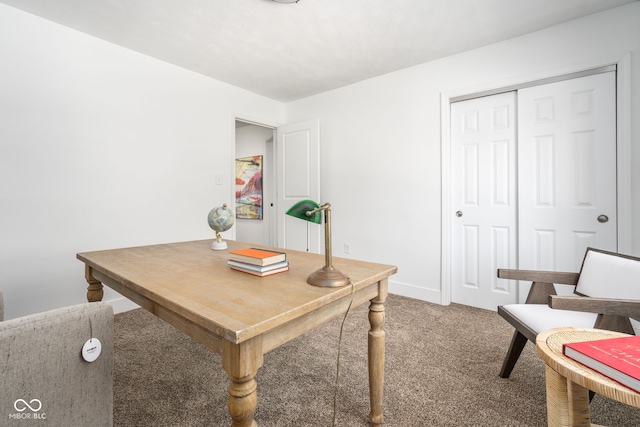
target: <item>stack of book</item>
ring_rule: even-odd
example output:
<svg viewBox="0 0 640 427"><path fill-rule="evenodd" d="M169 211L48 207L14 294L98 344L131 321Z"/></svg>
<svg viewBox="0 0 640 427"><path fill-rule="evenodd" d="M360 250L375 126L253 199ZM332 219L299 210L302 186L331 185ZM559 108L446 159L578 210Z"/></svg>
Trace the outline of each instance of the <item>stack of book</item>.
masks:
<svg viewBox="0 0 640 427"><path fill-rule="evenodd" d="M262 277L287 271L289 270L289 265L284 252L278 252L265 249L251 248L229 251L229 257L228 264L232 269L246 273Z"/></svg>

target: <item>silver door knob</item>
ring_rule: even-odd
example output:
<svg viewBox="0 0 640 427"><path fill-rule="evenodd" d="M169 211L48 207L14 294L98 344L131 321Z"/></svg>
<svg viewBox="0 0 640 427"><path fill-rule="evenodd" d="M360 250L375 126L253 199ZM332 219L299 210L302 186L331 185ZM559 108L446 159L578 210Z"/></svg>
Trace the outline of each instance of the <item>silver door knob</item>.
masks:
<svg viewBox="0 0 640 427"><path fill-rule="evenodd" d="M609 220L608 216L604 215L601 215L597 217L598 222L603 223L609 222L607 221Z"/></svg>
<svg viewBox="0 0 640 427"><path fill-rule="evenodd" d="M464 214L460 211L457 211L456 214L457 217L462 217L463 215Z"/></svg>

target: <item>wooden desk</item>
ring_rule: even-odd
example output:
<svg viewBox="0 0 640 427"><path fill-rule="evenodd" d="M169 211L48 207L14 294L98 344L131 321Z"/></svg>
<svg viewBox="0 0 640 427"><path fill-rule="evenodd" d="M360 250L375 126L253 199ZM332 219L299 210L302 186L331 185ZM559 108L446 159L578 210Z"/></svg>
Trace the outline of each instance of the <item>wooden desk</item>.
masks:
<svg viewBox="0 0 640 427"><path fill-rule="evenodd" d="M562 344L569 342L576 342L610 338L627 335L622 333L593 329L571 328L557 328L541 332L536 338L536 350L546 365L546 381L548 426L596 426L590 423L589 396L589 390L614 400L636 407L640 407L640 394L635 392L565 356L562 351Z"/></svg>
<svg viewBox="0 0 640 427"><path fill-rule="evenodd" d="M228 252L210 250L212 240L207 240L81 253L76 257L85 263L85 275L88 283L87 300L101 301L105 284L182 331L221 356L222 366L229 376L229 409L233 426L258 426L253 417L257 404L255 373L262 366L265 353L345 312L352 298L352 285L339 288L323 288L307 285L306 277L324 264L324 255L286 250L290 271L262 278L232 270L227 266ZM368 344L369 380L371 409L369 422L376 427L383 422L382 403L384 372L384 305L388 291L388 277L397 272L397 267L334 257L334 266L349 276L353 284L353 308L370 300ZM257 246L247 243L227 241L230 250Z"/></svg>

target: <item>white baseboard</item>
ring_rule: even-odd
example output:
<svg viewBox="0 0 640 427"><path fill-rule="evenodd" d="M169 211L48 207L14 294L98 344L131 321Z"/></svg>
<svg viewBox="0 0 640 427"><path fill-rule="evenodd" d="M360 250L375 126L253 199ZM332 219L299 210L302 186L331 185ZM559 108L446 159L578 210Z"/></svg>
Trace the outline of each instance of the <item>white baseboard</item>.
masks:
<svg viewBox="0 0 640 427"><path fill-rule="evenodd" d="M442 294L439 290L427 289L413 285L394 281L389 281L389 292L398 295L412 298L433 303L442 305Z"/></svg>
<svg viewBox="0 0 640 427"><path fill-rule="evenodd" d="M132 310L141 307L128 299L124 297L120 297L105 301L112 305L114 314L116 314Z"/></svg>

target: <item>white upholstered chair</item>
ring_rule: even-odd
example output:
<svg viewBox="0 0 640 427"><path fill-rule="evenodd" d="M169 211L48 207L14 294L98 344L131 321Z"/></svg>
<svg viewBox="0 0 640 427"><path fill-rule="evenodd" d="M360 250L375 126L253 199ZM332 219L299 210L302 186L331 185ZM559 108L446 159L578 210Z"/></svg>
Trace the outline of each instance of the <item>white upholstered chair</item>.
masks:
<svg viewBox="0 0 640 427"><path fill-rule="evenodd" d="M575 273L498 269L498 278L531 281L532 285L525 304L511 304L498 307L498 313L516 329L500 372L500 377L508 378L527 341L535 342L537 334L547 329L559 327L597 328L635 334L629 318L640 320L640 258L587 247L580 273ZM554 284L574 285L574 296L557 296Z"/></svg>

